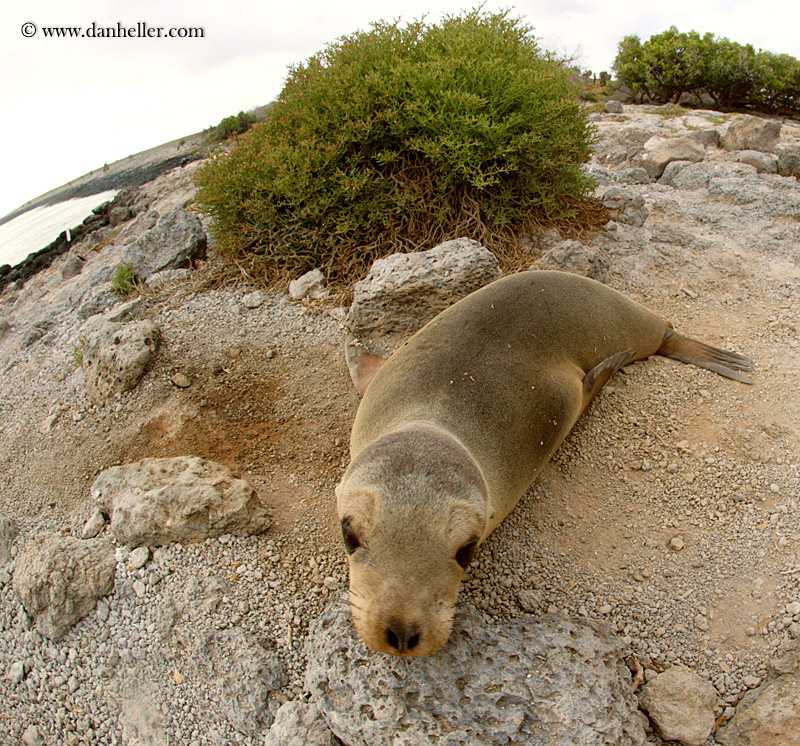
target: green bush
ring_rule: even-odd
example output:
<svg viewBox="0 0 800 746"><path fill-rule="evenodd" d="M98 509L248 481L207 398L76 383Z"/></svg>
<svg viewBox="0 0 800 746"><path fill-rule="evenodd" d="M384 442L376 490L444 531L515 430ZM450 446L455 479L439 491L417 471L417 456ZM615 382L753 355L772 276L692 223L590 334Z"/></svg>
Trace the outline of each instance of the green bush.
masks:
<svg viewBox="0 0 800 746"><path fill-rule="evenodd" d="M653 36L643 44L637 36L627 36L618 45L618 53L613 66L619 80L631 89L637 101L670 102L677 103L684 93L710 97L717 106L731 108L752 108L768 112L795 115L800 113L800 61L788 55L778 55L707 34L701 36L695 31L681 33L673 25L669 30Z"/></svg>
<svg viewBox="0 0 800 746"><path fill-rule="evenodd" d="M560 63L538 48L529 27L505 14L488 14L477 10L430 27L420 20L403 26L379 21L370 29L344 37L290 71L287 82L268 119L241 137L232 152L218 154L197 175L199 205L214 218L212 230L221 248L237 257L254 257L272 275L320 267L334 280L351 276L376 257L393 251L426 248L441 240L466 234L492 247L510 244L512 235L534 223L577 218L584 197L593 185L579 167L588 158L594 133Z"/></svg>
<svg viewBox="0 0 800 746"><path fill-rule="evenodd" d="M224 118L213 130L214 139L221 141L229 138L233 136L242 134L248 130L258 119L252 114L241 111L237 115Z"/></svg>

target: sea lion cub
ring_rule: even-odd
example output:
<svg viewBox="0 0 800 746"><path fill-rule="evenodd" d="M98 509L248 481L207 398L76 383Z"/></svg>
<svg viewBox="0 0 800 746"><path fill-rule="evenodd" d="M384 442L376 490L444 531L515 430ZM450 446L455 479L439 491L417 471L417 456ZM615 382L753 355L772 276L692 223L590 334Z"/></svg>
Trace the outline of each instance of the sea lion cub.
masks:
<svg viewBox="0 0 800 746"><path fill-rule="evenodd" d="M748 358L681 336L653 312L605 285L577 275L551 271L529 271L506 277L476 291L439 314L382 364L374 356L347 353L355 384L363 394L351 434L351 462L336 491L344 545L348 554L353 618L360 636L373 650L404 656L433 654L445 644L450 633L460 581L476 549L511 510L575 424L580 415L617 369L631 361L658 354L704 367L735 380L751 383L740 371L753 370Z"/></svg>

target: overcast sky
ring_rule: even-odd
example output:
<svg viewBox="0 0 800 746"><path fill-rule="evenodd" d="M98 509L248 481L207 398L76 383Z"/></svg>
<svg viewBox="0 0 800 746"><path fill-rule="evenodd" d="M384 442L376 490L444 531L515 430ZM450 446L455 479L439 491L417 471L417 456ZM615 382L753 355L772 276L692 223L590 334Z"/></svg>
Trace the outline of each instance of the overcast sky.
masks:
<svg viewBox="0 0 800 746"><path fill-rule="evenodd" d="M225 116L263 104L278 96L290 63L304 60L331 41L380 19L416 19L426 14L429 22L476 6L468 0L373 0L359 3L352 0L243 0L234 3L215 0L85 0L2 0L0 38L2 154L0 158L0 217L38 195L102 165L216 124ZM611 68L619 39L636 33L644 40L674 24L682 31L698 30L800 58L800 2L788 0L671 0L659 3L633 0L520 0L515 3L487 1L485 10L508 9L534 27L543 47L574 56L584 68L597 72ZM45 38L44 26L135 26L140 21L153 28L201 27L204 38L157 39ZM37 26L32 37L22 35L25 23Z"/></svg>

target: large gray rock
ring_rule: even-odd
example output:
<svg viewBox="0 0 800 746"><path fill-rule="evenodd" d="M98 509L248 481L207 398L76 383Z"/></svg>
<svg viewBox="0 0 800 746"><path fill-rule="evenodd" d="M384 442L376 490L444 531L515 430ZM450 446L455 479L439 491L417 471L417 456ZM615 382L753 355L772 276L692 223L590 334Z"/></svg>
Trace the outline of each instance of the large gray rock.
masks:
<svg viewBox="0 0 800 746"><path fill-rule="evenodd" d="M443 243L430 250L405 254L399 253L375 261L366 278L354 286L354 299L344 324L353 336L376 354L388 354L441 311L475 290L501 277L502 273L494 255L476 241L463 238Z"/></svg>
<svg viewBox="0 0 800 746"><path fill-rule="evenodd" d="M790 644L782 657L770 662L766 679L759 687L747 693L737 706L735 715L729 723L718 731L715 737L718 743L724 746L797 746L800 742L800 639Z"/></svg>
<svg viewBox="0 0 800 746"><path fill-rule="evenodd" d="M110 542L98 539L86 540L51 534L42 534L29 542L17 562L13 578L13 586L27 612L34 620L40 633L55 641L59 641L73 625L94 609L97 600L109 594L113 589L116 564L114 550Z"/></svg>
<svg viewBox="0 0 800 746"><path fill-rule="evenodd" d="M91 401L98 403L115 394L135 388L145 373L158 348L160 340L160 329L151 319L123 324L102 319L92 324L83 338L82 361L87 395Z"/></svg>
<svg viewBox="0 0 800 746"><path fill-rule="evenodd" d="M778 160L775 156L755 150L743 150L738 153L736 157L737 161L753 166L760 173L777 173L778 169Z"/></svg>
<svg viewBox="0 0 800 746"><path fill-rule="evenodd" d="M228 467L199 457L177 457L173 458L146 458L140 461L107 469L97 477L91 489L92 497L104 513L110 516L111 529L118 542L129 546L154 545L182 542L226 534L249 535L266 531L270 524L266 509L247 480L235 477Z"/></svg>
<svg viewBox="0 0 800 746"><path fill-rule="evenodd" d="M336 735L349 746L412 746L434 742L442 746L524 743L533 746L624 746L644 744L645 735L620 642L600 625L572 622L557 616L524 616L505 624L487 625L472 608L465 608L458 616L449 642L441 652L424 658L402 659L370 652L356 635L349 610L341 603L331 605L312 626L306 648L309 663L304 684Z"/></svg>
<svg viewBox="0 0 800 746"><path fill-rule="evenodd" d="M705 156L705 148L702 143L687 137L675 137L669 138L653 136L645 144L642 159L642 164L650 177L657 180L663 173L668 164L674 161L683 161L698 162L703 160Z"/></svg>
<svg viewBox="0 0 800 746"><path fill-rule="evenodd" d="M702 746L713 730L715 723L714 708L717 697L716 691L710 683L683 666L674 666L654 678L643 687L640 696L640 703L649 716L660 736L665 740L678 741L685 746Z"/></svg>
<svg viewBox="0 0 800 746"><path fill-rule="evenodd" d="M176 206L159 217L154 227L149 230L126 248L123 254L122 263L131 264L136 277L145 280L151 275L164 270L176 269L188 266L193 259L203 258L206 252L207 238L200 220L196 214L188 212L181 206Z"/></svg>
<svg viewBox="0 0 800 746"><path fill-rule="evenodd" d="M567 240L545 252L533 265L538 269L549 269L573 272L602 282L607 280L610 267L608 259L595 249L584 245L579 241L573 240Z"/></svg>
<svg viewBox="0 0 800 746"><path fill-rule="evenodd" d="M264 742L264 746L336 746L337 742L314 702L305 702L296 699L285 703L277 711L274 722Z"/></svg>
<svg viewBox="0 0 800 746"><path fill-rule="evenodd" d="M192 647L192 657L200 678L215 690L214 701L218 703L220 716L225 716L238 731L253 736L273 724L274 717L269 706L272 694L287 684L286 670L276 652L264 648L252 635L237 627L225 630L200 633Z"/></svg>
<svg viewBox="0 0 800 746"><path fill-rule="evenodd" d="M752 150L772 153L780 138L781 124L778 120L769 120L747 115L730 123L722 144L726 150Z"/></svg>
<svg viewBox="0 0 800 746"><path fill-rule="evenodd" d="M611 213L613 220L640 228L645 222L649 213L643 197L636 192L619 187L612 187L603 194L602 201L604 205Z"/></svg>
<svg viewBox="0 0 800 746"><path fill-rule="evenodd" d="M785 146L777 149L778 159L778 172L782 175L800 177L800 147Z"/></svg>

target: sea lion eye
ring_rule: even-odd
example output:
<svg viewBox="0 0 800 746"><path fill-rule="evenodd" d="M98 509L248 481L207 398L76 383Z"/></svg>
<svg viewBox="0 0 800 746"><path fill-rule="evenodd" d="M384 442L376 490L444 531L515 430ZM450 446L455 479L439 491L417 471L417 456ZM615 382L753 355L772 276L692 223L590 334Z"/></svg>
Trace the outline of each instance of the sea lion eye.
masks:
<svg viewBox="0 0 800 746"><path fill-rule="evenodd" d="M350 524L350 517L348 516L341 521L342 533L345 547L348 554L353 554L362 544Z"/></svg>
<svg viewBox="0 0 800 746"><path fill-rule="evenodd" d="M477 540L472 540L461 547L457 552L455 558L459 565L464 569L466 569L472 560L477 546Z"/></svg>

